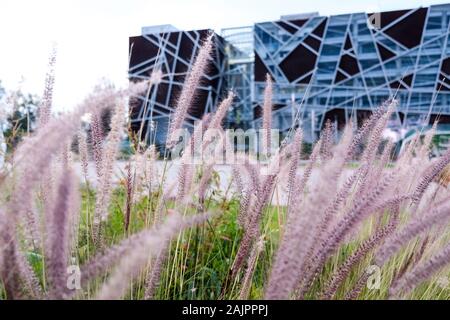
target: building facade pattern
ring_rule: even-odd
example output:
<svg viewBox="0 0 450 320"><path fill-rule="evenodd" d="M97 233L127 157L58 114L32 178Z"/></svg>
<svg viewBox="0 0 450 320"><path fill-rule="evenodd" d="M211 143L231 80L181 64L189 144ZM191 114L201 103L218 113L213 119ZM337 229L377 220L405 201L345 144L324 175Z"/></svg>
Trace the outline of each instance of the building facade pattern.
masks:
<svg viewBox="0 0 450 320"><path fill-rule="evenodd" d="M297 19L286 19L255 24L254 36L255 50L255 98L253 106L256 123L260 117L265 73L270 74L276 84L274 102L275 118L278 128L285 129L291 126L294 121L303 121L302 125L309 128L313 139L327 118L342 124L351 119L363 119L389 97L396 97L400 104L396 113L397 121L392 126L402 128L433 120L439 114L450 115L449 92L450 53L449 32L450 5L438 5L424 8L377 13L360 13L323 17L316 14ZM301 115L296 117L295 106L301 109ZM432 116L425 120L430 111Z"/></svg>
<svg viewBox="0 0 450 320"><path fill-rule="evenodd" d="M260 128L265 79L267 74L274 80L273 115L273 127L285 131L299 125L303 126L306 140L313 142L328 118L341 128L349 119L360 123L385 101L392 96L399 100L399 105L389 125L401 140L408 131L433 122L438 116L442 123L450 123L450 4L421 8L375 13L356 13L324 17L316 13L286 16L277 21L261 22L251 26L223 29L220 37L216 34L213 58L196 96L195 108L191 110L186 123L189 127L204 114L213 111L226 90L233 89L237 96L227 118L227 126L234 128ZM158 26L143 28L142 36L130 38L130 80L135 81L149 78L155 70L160 70L163 76L161 82L153 86L147 94L136 98L132 104L132 124L136 129L144 120L145 136L164 144L168 123L187 73L204 38L210 30L180 31L167 24L164 31Z"/></svg>
<svg viewBox="0 0 450 320"><path fill-rule="evenodd" d="M135 132L142 131L142 139L160 145L165 143L167 130L171 116L175 110L176 104L184 83L187 73L191 69L200 46L211 30L179 31L170 30L166 32L156 29L129 39L129 75L130 81L138 81L147 80L159 74L160 79L153 81L149 91L141 95L133 98L130 104L131 129ZM201 119L205 113L213 112L223 94L225 86L225 80L223 76L226 66L226 62L223 39L215 34L212 57L199 86L196 91L195 102L189 112L185 122L187 127L192 127L196 121Z"/></svg>

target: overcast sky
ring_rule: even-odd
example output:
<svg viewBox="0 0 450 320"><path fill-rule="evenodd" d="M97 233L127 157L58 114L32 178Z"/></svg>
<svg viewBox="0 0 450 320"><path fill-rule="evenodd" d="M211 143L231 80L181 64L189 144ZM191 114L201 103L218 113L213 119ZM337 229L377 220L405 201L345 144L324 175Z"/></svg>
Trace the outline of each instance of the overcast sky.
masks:
<svg viewBox="0 0 450 320"><path fill-rule="evenodd" d="M353 0L208 0L82 0L0 0L0 79L6 88L15 88L21 83L24 90L34 93L40 94L43 88L48 57L53 42L57 43L58 51L56 73L55 98L55 107L59 110L73 107L103 78L107 78L118 86L126 85L128 49L128 37L140 34L141 27L146 25L171 24L180 29L214 28L219 33L221 28L248 25L258 22L278 19L282 15L317 11L322 15L326 15L364 11L373 12L432 5L446 2L427 0L378 0L373 1Z"/></svg>

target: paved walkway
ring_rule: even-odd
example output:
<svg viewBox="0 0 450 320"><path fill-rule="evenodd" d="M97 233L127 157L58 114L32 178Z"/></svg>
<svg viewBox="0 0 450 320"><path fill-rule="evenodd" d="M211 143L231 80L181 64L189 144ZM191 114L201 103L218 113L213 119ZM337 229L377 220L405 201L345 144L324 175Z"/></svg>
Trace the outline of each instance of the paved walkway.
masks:
<svg viewBox="0 0 450 320"><path fill-rule="evenodd" d="M215 188L220 190L223 195L228 189L228 196L231 196L236 193L236 189L233 183L230 189L230 184L232 177L231 165L216 165L214 169L219 176L219 180ZM175 193L176 190L177 177L179 169L179 166L173 162L167 162L166 167L166 187L172 188ZM116 161L114 169L113 182L117 184L120 180L124 180L126 176L126 161ZM285 187L279 185L272 200L273 204L278 204L282 205L286 204L287 193ZM90 161L88 169L88 176L90 184L95 187L97 182L94 163ZM164 170L165 163L162 161L157 161L156 167L158 174L158 181L161 181L161 177ZM82 179L81 167L79 162L75 162L74 165L78 174ZM353 170L349 168L345 172L342 179L346 179ZM317 175L314 171L310 179L317 179ZM300 175L304 171L304 166L300 166L299 171ZM282 175L288 173L281 173Z"/></svg>

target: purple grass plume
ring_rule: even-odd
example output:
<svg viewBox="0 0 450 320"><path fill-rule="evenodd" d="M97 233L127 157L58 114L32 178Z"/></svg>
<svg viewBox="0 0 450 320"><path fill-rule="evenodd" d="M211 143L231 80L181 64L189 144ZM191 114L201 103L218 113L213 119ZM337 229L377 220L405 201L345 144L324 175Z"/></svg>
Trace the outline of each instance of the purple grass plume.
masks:
<svg viewBox="0 0 450 320"><path fill-rule="evenodd" d="M178 130L181 129L186 116L192 105L196 90L200 83L201 79L204 74L208 64L213 47L213 34L210 34L206 39L199 50L199 51L191 70L190 70L183 86L183 88L179 97L175 112L172 117L168 132L168 136L166 144L169 149L173 147L178 140Z"/></svg>

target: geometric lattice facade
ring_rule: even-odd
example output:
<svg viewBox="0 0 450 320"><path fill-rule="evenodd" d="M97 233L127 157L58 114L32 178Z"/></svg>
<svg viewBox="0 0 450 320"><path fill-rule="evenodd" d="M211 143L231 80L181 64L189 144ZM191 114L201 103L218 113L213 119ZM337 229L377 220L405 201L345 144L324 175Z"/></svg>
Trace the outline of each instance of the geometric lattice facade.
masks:
<svg viewBox="0 0 450 320"><path fill-rule="evenodd" d="M360 13L323 17L316 14L285 17L278 21L259 23L254 25L255 63L254 79L255 83L254 112L255 118L259 118L265 74L269 73L275 81L274 98L275 119L277 127L282 129L292 126L294 106L302 105L303 126L309 126L312 136L320 129L327 118L342 124L350 118L362 119L389 97L396 96L400 103L396 117L397 128L407 128L433 119L437 114L450 115L450 48L449 37L450 5L438 5L424 8L377 13ZM431 108L431 119L425 119Z"/></svg>
<svg viewBox="0 0 450 320"><path fill-rule="evenodd" d="M130 105L131 117L131 127L134 132L139 132L142 124L142 138L160 145L164 144L166 140L166 134L170 118L173 113L186 76L193 64L201 44L211 30L179 31L169 30L171 31L157 30L146 31L143 28L143 35L129 38L129 81L138 81L149 78L159 72L162 76L161 80L140 96L134 97ZM223 94L225 86L223 76L225 65L225 58L223 42L220 36L214 35L212 56L205 73L196 91L195 102L190 110L185 122L186 127L192 127L195 121L201 119L204 114L213 111Z"/></svg>
<svg viewBox="0 0 450 320"><path fill-rule="evenodd" d="M431 7L376 13L357 13L323 17L316 13L283 17L279 20L259 23L246 27L224 29L221 37L216 35L212 61L197 93L196 99L187 121L188 126L216 107L225 90L234 89L237 96L227 122L230 127L260 127L265 76L269 74L274 79L273 116L272 127L284 130L301 123L307 140L314 140L328 118L340 126L351 119L359 123L383 102L392 96L399 100L399 106L389 126L402 138L407 131L416 127L433 122L439 114L441 123L450 123L450 5L436 5ZM154 70L160 70L163 75L162 81L153 87L147 95L139 97L132 104L132 125L136 130L144 120L144 127L155 129L157 143L164 143L166 129L187 72L191 67L202 40L210 30L178 31L172 30L145 31L142 36L130 38L130 80L134 81L148 78ZM155 136L145 128L147 138Z"/></svg>
<svg viewBox="0 0 450 320"><path fill-rule="evenodd" d="M230 128L238 128L247 129L252 125L253 121L252 105L253 101L253 87L254 83L253 79L254 69L254 47L253 26L246 26L242 27L238 27L222 29L221 34L225 41L225 48L227 59L225 76L227 87L232 88L236 96L227 118L227 126Z"/></svg>

